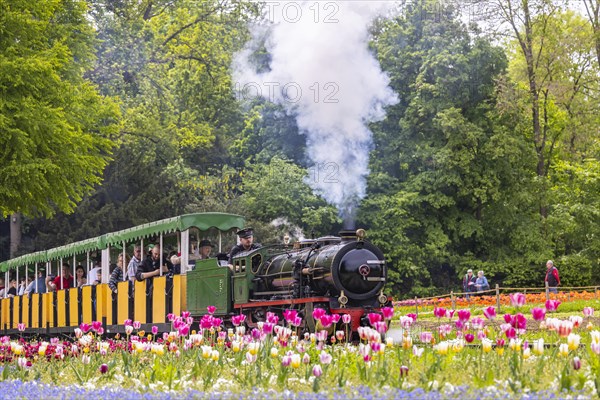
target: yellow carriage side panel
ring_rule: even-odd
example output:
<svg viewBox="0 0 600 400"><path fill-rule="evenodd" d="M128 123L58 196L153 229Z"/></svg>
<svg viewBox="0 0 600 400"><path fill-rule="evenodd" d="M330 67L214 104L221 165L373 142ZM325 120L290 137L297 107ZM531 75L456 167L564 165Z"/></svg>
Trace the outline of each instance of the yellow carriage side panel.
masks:
<svg viewBox="0 0 600 400"><path fill-rule="evenodd" d="M14 298L13 296L13 308L12 310L13 314L12 329L16 329L19 322L19 312L20 298L19 296L15 296Z"/></svg>
<svg viewBox="0 0 600 400"><path fill-rule="evenodd" d="M91 324L92 320L93 301L92 296L92 286L83 286L82 289L82 322L87 324Z"/></svg>
<svg viewBox="0 0 600 400"><path fill-rule="evenodd" d="M146 323L146 279L140 282L136 280L134 288L134 320L142 323Z"/></svg>
<svg viewBox="0 0 600 400"><path fill-rule="evenodd" d="M52 305L53 293L43 293L42 296L42 328L49 326L54 327L54 316L53 309Z"/></svg>
<svg viewBox="0 0 600 400"><path fill-rule="evenodd" d="M75 288L68 289L69 303L69 326L79 326L79 314L78 299L78 295L79 289Z"/></svg>
<svg viewBox="0 0 600 400"><path fill-rule="evenodd" d="M66 302L67 290L57 290L57 327L66 327Z"/></svg>
<svg viewBox="0 0 600 400"><path fill-rule="evenodd" d="M173 302L173 314L180 315L182 310L186 310L186 289L185 287L187 275L174 275L173 280L173 290L172 294Z"/></svg>
<svg viewBox="0 0 600 400"><path fill-rule="evenodd" d="M103 311L108 325L112 325L113 316L112 299L112 291L108 285L109 284L102 284L102 293L104 304Z"/></svg>
<svg viewBox="0 0 600 400"><path fill-rule="evenodd" d="M39 324L40 308L40 302L41 298L40 294L35 293L31 295L31 310L32 308L31 317L32 321L31 322L31 327L34 328L40 328Z"/></svg>
<svg viewBox="0 0 600 400"><path fill-rule="evenodd" d="M30 300L28 296L24 295L25 296L21 296L22 310L22 315L21 322L24 323L27 328L32 327L30 326L29 313L29 308Z"/></svg>
<svg viewBox="0 0 600 400"><path fill-rule="evenodd" d="M2 323L2 329L9 329L10 319L10 299L6 298L2 298L0 302L1 306L2 306L2 310L1 314L2 318L1 325Z"/></svg>
<svg viewBox="0 0 600 400"><path fill-rule="evenodd" d="M123 324L125 320L129 319L129 282L127 281L117 283L117 300L118 304L117 313L117 322L119 325Z"/></svg>
<svg viewBox="0 0 600 400"><path fill-rule="evenodd" d="M96 321L102 321L102 317L106 317L106 306L107 302L106 297L106 291L109 289L107 284L100 284L96 286Z"/></svg>
<svg viewBox="0 0 600 400"><path fill-rule="evenodd" d="M166 314L166 276L160 277L155 277L153 281L152 310L152 323L164 323Z"/></svg>

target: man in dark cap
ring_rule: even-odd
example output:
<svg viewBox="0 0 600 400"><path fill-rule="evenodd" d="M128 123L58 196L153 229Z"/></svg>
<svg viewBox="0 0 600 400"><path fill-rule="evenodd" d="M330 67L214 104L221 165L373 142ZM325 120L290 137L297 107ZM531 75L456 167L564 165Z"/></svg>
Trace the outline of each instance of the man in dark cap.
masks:
<svg viewBox="0 0 600 400"><path fill-rule="evenodd" d="M212 244L209 240L204 239L200 241L199 245L199 249L200 259L206 259L210 258L210 254L212 250L213 245Z"/></svg>
<svg viewBox="0 0 600 400"><path fill-rule="evenodd" d="M253 250L260 248L261 246L258 244L253 243L253 228L246 228L237 231L236 234L238 235L240 243L232 248L229 254L229 263L232 264L233 262L233 258L236 254Z"/></svg>

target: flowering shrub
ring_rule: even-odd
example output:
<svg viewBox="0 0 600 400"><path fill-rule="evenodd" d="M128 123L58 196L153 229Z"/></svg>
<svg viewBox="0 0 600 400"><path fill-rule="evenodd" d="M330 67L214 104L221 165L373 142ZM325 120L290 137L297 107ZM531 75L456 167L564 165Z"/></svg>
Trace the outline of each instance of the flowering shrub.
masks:
<svg viewBox="0 0 600 400"><path fill-rule="evenodd" d="M399 315L398 311L390 308L366 315L370 325L359 328L356 338L350 337L351 316L331 315L318 307L311 316L321 328L313 334L300 331L304 316L290 309L280 316L270 313L254 327L246 327L243 316L232 318L233 327L225 330L223 320L214 316L214 309L195 321L188 313L168 316L172 329L160 335L156 329L146 335L137 321L125 321L125 336L107 338L101 323L83 324L74 330L73 339L26 340L22 338L0 337L1 380L60 385L79 384L90 390L107 386L129 390L172 393L204 397L201 393L249 395L253 390L304 394L308 391L339 394L343 397L362 397L357 390L372 390L371 396L408 395L406 391L441 393L443 397L453 397L456 391L467 397L487 397L480 390L508 396L531 391L548 391L556 393L566 390L584 396L596 395L600 386L600 332L591 306L566 317L551 313L556 304L547 304L548 308L537 308L530 312L499 313L492 307L485 307L482 317L474 316L471 309L450 310L444 307L436 307L429 321L422 321L414 314ZM532 331L529 326L537 319L538 329ZM456 388L457 382L470 388Z"/></svg>

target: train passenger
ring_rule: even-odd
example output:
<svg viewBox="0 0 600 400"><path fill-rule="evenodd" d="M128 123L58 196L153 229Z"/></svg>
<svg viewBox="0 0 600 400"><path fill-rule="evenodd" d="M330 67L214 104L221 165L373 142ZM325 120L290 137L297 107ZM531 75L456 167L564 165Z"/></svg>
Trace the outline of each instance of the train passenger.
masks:
<svg viewBox="0 0 600 400"><path fill-rule="evenodd" d="M173 251L169 255L168 259L169 259L172 265L172 268L170 272L174 274L180 274L181 272L181 258L180 254Z"/></svg>
<svg viewBox="0 0 600 400"><path fill-rule="evenodd" d="M233 265L233 258L236 254L257 249L261 247L260 245L253 242L254 241L253 228L245 228L236 232L239 238L240 244L238 244L231 249L229 255L229 263Z"/></svg>
<svg viewBox="0 0 600 400"><path fill-rule="evenodd" d="M142 251L141 246L135 244L134 249L133 256L129 262L127 266L127 274L129 281L133 283L136 278L136 274L138 266L142 263Z"/></svg>
<svg viewBox="0 0 600 400"><path fill-rule="evenodd" d="M41 269L38 269L38 277L34 280L27 286L25 290L25 294L36 293L46 293L46 278L44 274L45 270L43 268L39 268Z"/></svg>
<svg viewBox="0 0 600 400"><path fill-rule="evenodd" d="M20 295L20 296L25 294L25 290L28 285L32 282L32 280L31 276L28 276L27 279L24 277L21 278L21 283L19 284L18 291L18 295Z"/></svg>
<svg viewBox="0 0 600 400"><path fill-rule="evenodd" d="M50 284L50 286L54 291L63 289L67 289L71 288L72 277L71 272L71 266L67 263L63 263L62 268L62 276L56 276L54 280Z"/></svg>
<svg viewBox="0 0 600 400"><path fill-rule="evenodd" d="M163 256L163 264L164 265L160 266L161 250L159 245L155 245L152 249L150 258L146 258L138 267L135 276L138 281L142 281L145 279L149 279L160 275L162 270L162 274L167 274L172 268L172 264L167 258Z"/></svg>
<svg viewBox="0 0 600 400"><path fill-rule="evenodd" d="M79 288L86 284L87 283L86 272L83 266L84 265L78 265L76 268L76 287Z"/></svg>
<svg viewBox="0 0 600 400"><path fill-rule="evenodd" d="M13 297L17 295L17 282L15 277L11 277L9 283L7 294L6 293L7 297Z"/></svg>
<svg viewBox="0 0 600 400"><path fill-rule="evenodd" d="M91 280L91 285L97 285L102 283L102 269L100 268L96 268L91 271L90 272L90 279L95 276L95 280L94 278L92 282Z"/></svg>
<svg viewBox="0 0 600 400"><path fill-rule="evenodd" d="M130 264L129 256L127 254L124 263L123 260L123 255L121 252L118 257L117 263L117 267L111 273L108 284L113 293L117 293L117 286L118 282L124 281L124 276L126 272L126 266Z"/></svg>

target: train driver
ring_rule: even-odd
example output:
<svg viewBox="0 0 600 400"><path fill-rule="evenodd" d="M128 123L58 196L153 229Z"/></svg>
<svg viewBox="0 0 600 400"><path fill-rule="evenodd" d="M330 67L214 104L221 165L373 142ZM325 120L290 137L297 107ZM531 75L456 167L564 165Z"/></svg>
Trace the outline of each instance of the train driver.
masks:
<svg viewBox="0 0 600 400"><path fill-rule="evenodd" d="M246 228L245 229L239 230L235 233L238 235L240 243L232 248L229 254L229 264L233 264L233 258L236 254L253 250L257 249L261 247L259 244L255 244L254 241L253 228Z"/></svg>
<svg viewBox="0 0 600 400"><path fill-rule="evenodd" d="M211 242L208 240L204 239L200 241L199 245L200 259L207 259L211 257L211 253L213 246Z"/></svg>

